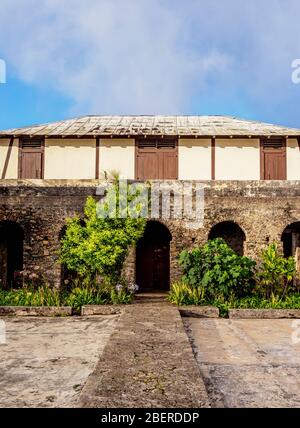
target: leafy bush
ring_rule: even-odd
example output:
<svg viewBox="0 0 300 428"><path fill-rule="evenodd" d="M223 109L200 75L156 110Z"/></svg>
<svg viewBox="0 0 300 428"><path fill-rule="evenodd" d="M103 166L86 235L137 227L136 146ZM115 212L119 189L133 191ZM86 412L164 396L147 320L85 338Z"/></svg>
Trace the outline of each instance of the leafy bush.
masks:
<svg viewBox="0 0 300 428"><path fill-rule="evenodd" d="M120 192L120 185L117 178L108 192L106 201L99 204L91 197L88 198L84 209L84 217L83 222L77 216L68 220L65 234L61 241L60 262L67 267L69 271L74 272L82 278L87 278L91 280L97 276L108 279L112 283L116 284L119 280L124 262L130 246L134 244L142 237L146 223L145 218L141 218L144 207L141 202L134 205L134 201L139 194L139 189L136 190L136 194L132 195L128 189L124 192ZM111 219L112 202L115 207L114 215ZM127 192L129 194L128 201L126 197Z"/></svg>
<svg viewBox="0 0 300 428"><path fill-rule="evenodd" d="M262 262L259 270L257 274L258 285L260 286L259 291L263 290L265 298L269 298L272 296L278 296L282 298L287 295L292 285L297 273L296 270L296 263L294 257L284 258L279 254L277 243L271 243L262 253Z"/></svg>
<svg viewBox="0 0 300 428"><path fill-rule="evenodd" d="M183 269L183 281L192 288L201 286L204 291L205 299L210 300L217 297L228 298L231 296L241 297L249 294L253 289L255 284L254 277L254 271L256 263L252 260L246 257L239 256L227 245L223 239L219 238L209 241L201 247L188 251L183 251L180 255L179 262Z"/></svg>

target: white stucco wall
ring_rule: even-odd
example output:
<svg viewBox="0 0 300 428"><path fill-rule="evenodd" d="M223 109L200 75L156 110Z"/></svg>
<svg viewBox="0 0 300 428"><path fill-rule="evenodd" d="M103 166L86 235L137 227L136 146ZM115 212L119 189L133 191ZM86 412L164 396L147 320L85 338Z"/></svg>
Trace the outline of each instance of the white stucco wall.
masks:
<svg viewBox="0 0 300 428"><path fill-rule="evenodd" d="M46 139L45 144L45 156L44 175L45 179L95 179L96 149L96 139L77 139Z"/></svg>
<svg viewBox="0 0 300 428"><path fill-rule="evenodd" d="M181 180L211 180L211 139L179 139L178 148L178 178Z"/></svg>
<svg viewBox="0 0 300 428"><path fill-rule="evenodd" d="M5 177L5 179L17 179L18 177L18 139L14 139L12 149L10 154L9 161ZM2 175L9 148L10 139L0 139L0 177L1 179Z"/></svg>
<svg viewBox="0 0 300 428"><path fill-rule="evenodd" d="M121 178L134 179L135 177L135 139L115 139L100 139L100 153L99 160L100 178L103 177L104 173L105 172L109 174L113 172L118 173Z"/></svg>
<svg viewBox="0 0 300 428"><path fill-rule="evenodd" d="M287 144L287 179L290 180L300 180L300 150L297 139L288 139Z"/></svg>
<svg viewBox="0 0 300 428"><path fill-rule="evenodd" d="M259 139L220 139L216 138L215 169L216 180L260 180L260 148Z"/></svg>

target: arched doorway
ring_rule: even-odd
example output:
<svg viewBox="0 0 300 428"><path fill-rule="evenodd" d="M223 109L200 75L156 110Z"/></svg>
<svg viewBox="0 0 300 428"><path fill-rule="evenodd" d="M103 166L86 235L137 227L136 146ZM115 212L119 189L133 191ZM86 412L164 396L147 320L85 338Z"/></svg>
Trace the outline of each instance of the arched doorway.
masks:
<svg viewBox="0 0 300 428"><path fill-rule="evenodd" d="M17 273L23 270L23 244L24 236L22 228L17 223L6 221L4 222L0 222L0 279L1 281L0 288L11 288L20 285L20 278L18 278Z"/></svg>
<svg viewBox="0 0 300 428"><path fill-rule="evenodd" d="M300 222L296 222L292 224L288 226L287 226L283 232L281 239L283 243L284 256L286 257L295 256L297 251L299 252L300 250ZM299 250L296 249L298 248Z"/></svg>
<svg viewBox="0 0 300 428"><path fill-rule="evenodd" d="M170 284L170 243L172 237L167 227L159 222L151 221L147 223L144 235L138 242L136 250L136 281L139 286L141 291L162 291L169 290Z"/></svg>
<svg viewBox="0 0 300 428"><path fill-rule="evenodd" d="M246 239L245 234L238 224L229 221L225 221L217 224L213 226L209 234L208 240L219 238L223 238L227 245L233 249L238 255L243 256L244 254L244 243Z"/></svg>

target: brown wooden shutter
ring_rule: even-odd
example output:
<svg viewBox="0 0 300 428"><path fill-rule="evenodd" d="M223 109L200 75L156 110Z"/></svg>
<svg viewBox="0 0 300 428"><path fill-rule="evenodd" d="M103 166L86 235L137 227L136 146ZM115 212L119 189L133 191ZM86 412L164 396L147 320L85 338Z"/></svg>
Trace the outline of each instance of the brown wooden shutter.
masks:
<svg viewBox="0 0 300 428"><path fill-rule="evenodd" d="M268 139L261 139L261 179L266 180L286 180L287 176L286 148L286 139L281 137L275 137Z"/></svg>
<svg viewBox="0 0 300 428"><path fill-rule="evenodd" d="M136 141L136 178L140 180L155 179L178 179L178 147L177 140L173 138L172 139L166 138L145 138Z"/></svg>
<svg viewBox="0 0 300 428"><path fill-rule="evenodd" d="M19 178L24 179L43 179L44 148L44 140L40 138L36 139L22 139L20 142L20 153L19 174Z"/></svg>

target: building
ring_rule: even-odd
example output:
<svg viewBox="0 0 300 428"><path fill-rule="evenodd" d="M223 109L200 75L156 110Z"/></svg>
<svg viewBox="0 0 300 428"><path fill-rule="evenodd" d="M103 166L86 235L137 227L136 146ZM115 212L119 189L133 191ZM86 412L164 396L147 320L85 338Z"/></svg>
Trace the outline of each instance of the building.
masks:
<svg viewBox="0 0 300 428"><path fill-rule="evenodd" d="M52 283L59 284L61 279L61 270L56 261L59 238L67 217L81 212L86 197L90 194L95 194L95 190L105 173L118 172L122 178L133 180L170 180L203 182L205 187L205 210L204 227L197 230L187 230L184 221L178 220L155 222L150 220L144 238L129 256L124 272L131 279L135 278L146 288L168 288L170 281L177 278L180 273L175 259L182 248L205 242L210 237L223 236L237 252L255 257L266 244L274 240L281 242L285 255L296 255L299 259L300 236L300 130L220 116L89 116L76 119L0 132L0 277L3 286L13 283L14 272L23 269L42 272ZM154 256L149 258L149 251Z"/></svg>
<svg viewBox="0 0 300 428"><path fill-rule="evenodd" d="M88 116L86 117L43 125L0 132L0 171L2 179L99 179L104 171L117 170L124 178L133 179L226 180L300 180L300 138L300 130L247 121L229 117L210 116Z"/></svg>

